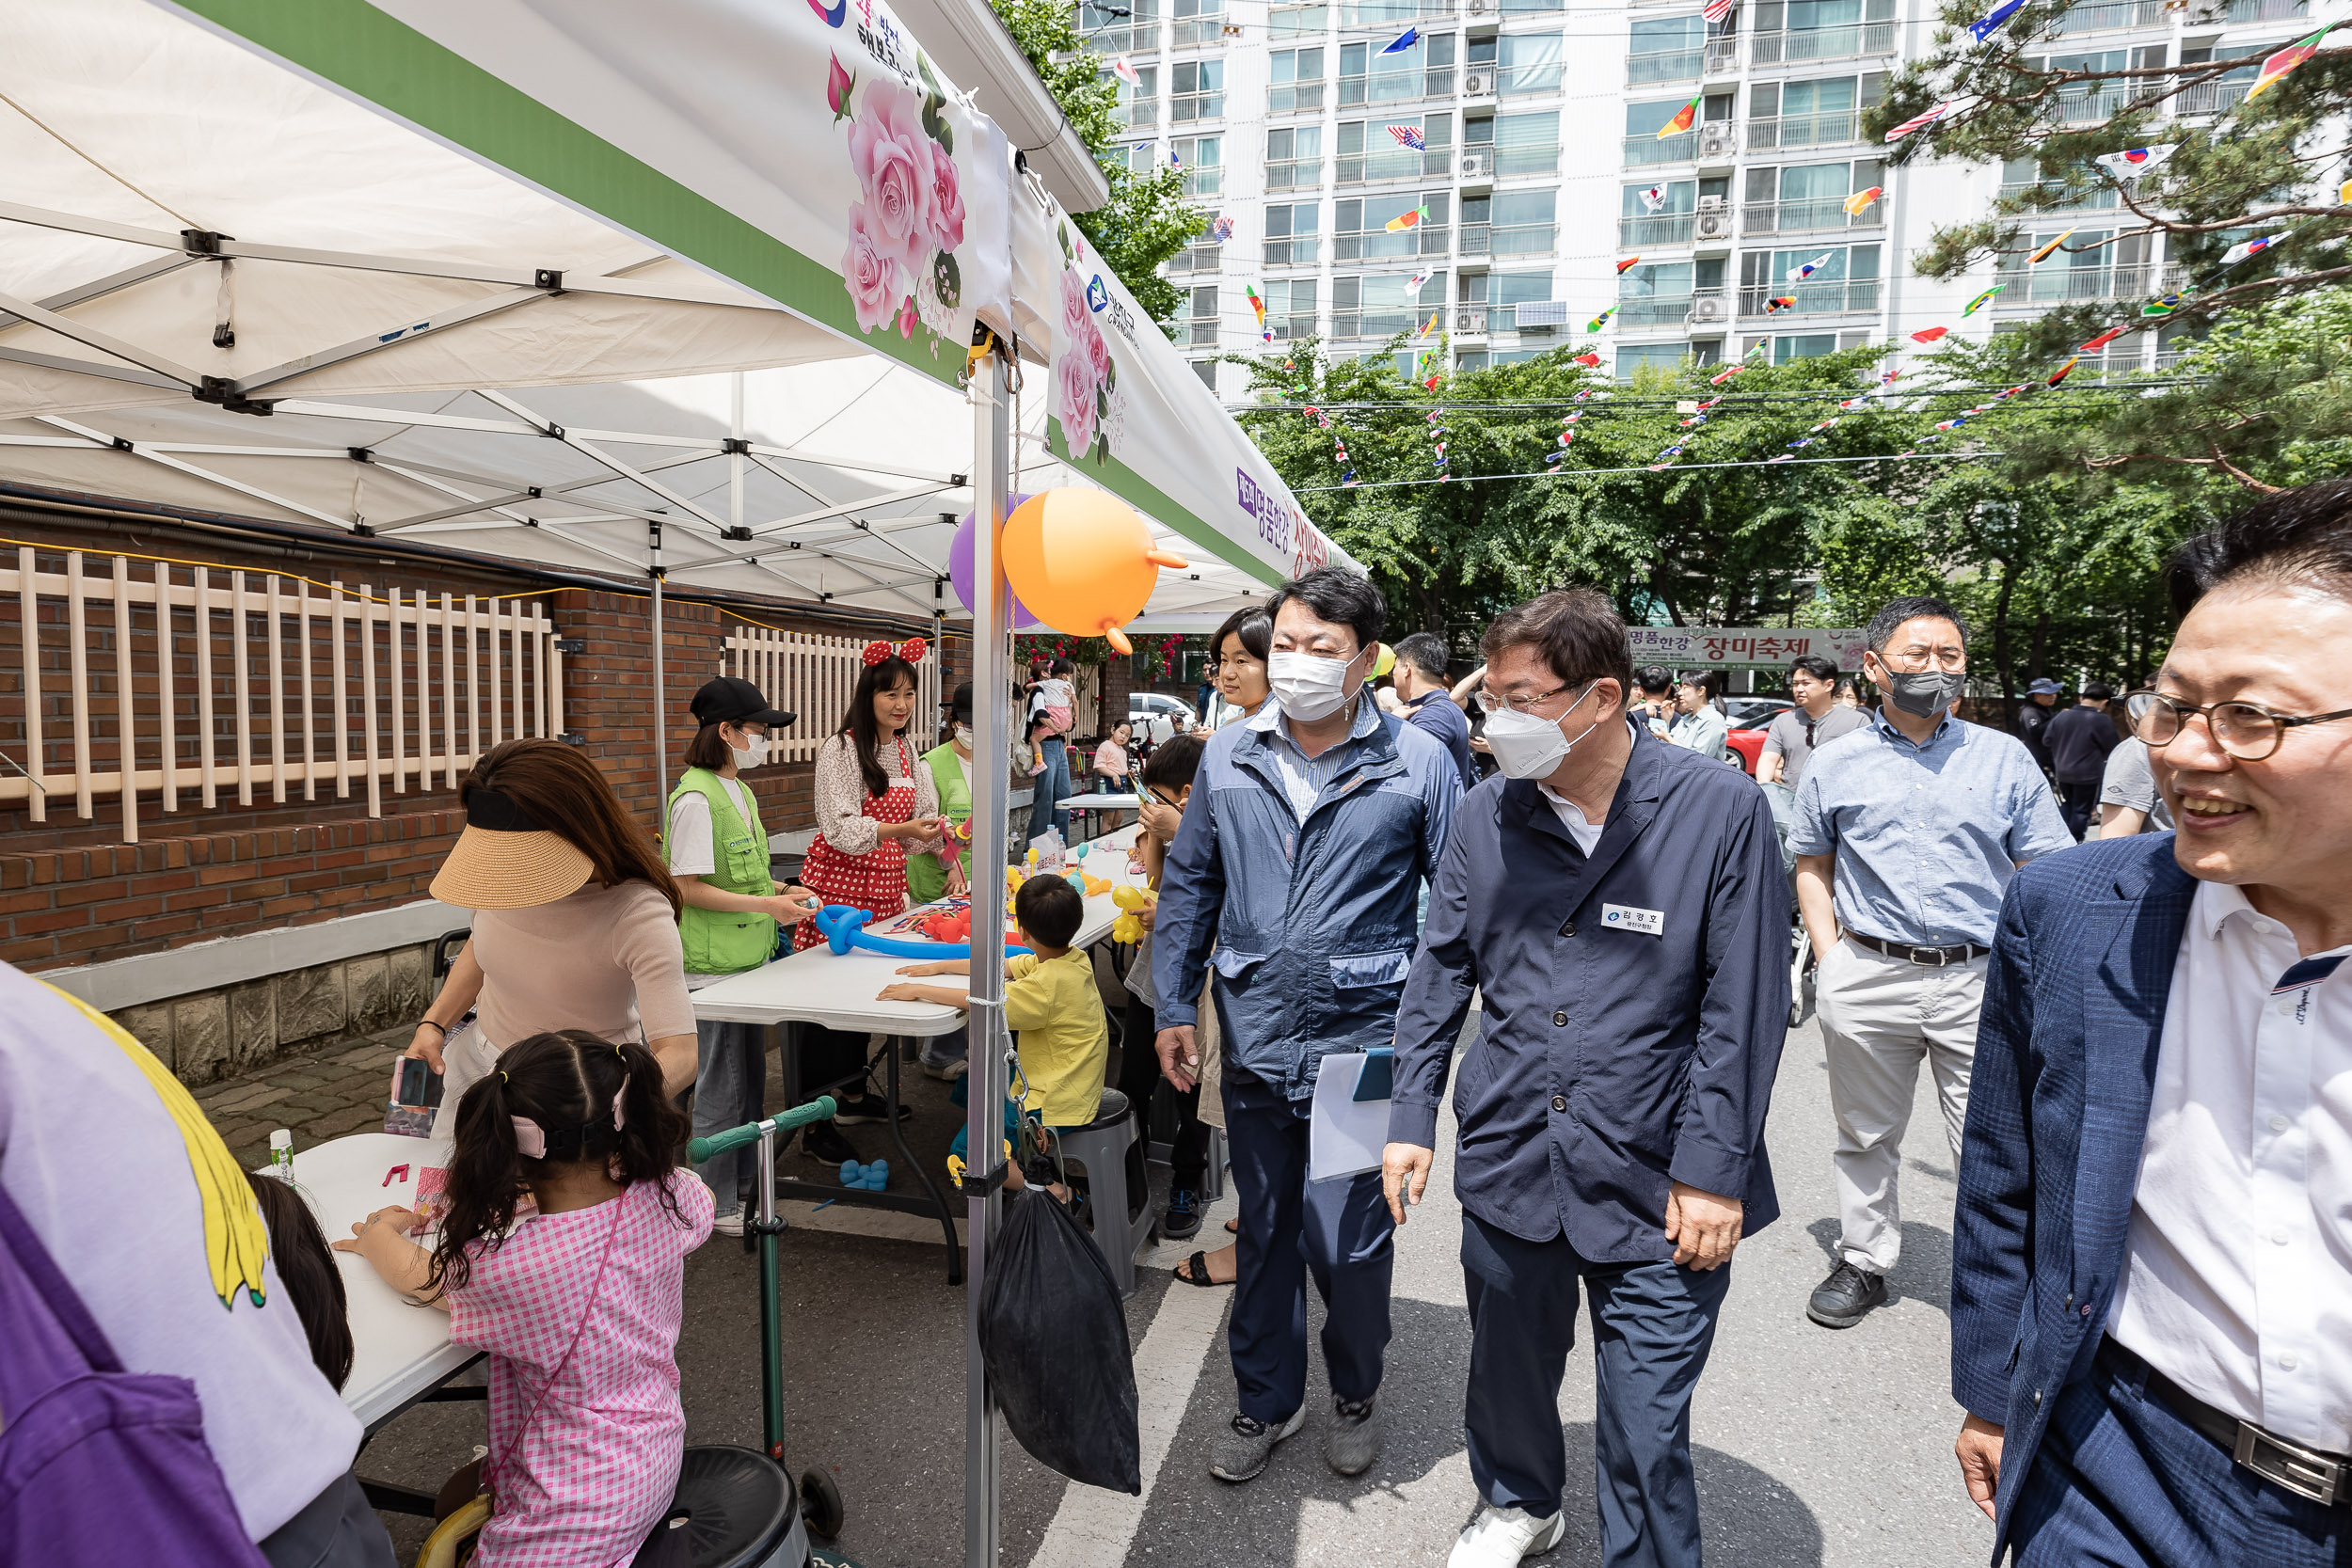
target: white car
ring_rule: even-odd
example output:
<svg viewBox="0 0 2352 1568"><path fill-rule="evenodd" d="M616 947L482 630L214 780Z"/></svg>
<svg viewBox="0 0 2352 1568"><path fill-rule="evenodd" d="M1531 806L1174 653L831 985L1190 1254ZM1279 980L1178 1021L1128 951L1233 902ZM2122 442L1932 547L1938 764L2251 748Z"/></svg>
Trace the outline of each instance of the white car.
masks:
<svg viewBox="0 0 2352 1568"><path fill-rule="evenodd" d="M1159 693L1146 691L1130 693L1128 720L1138 740L1148 735L1156 743L1173 733L1173 720L1180 715L1184 719L1187 729L1197 728L1200 721L1196 710L1182 699Z"/></svg>

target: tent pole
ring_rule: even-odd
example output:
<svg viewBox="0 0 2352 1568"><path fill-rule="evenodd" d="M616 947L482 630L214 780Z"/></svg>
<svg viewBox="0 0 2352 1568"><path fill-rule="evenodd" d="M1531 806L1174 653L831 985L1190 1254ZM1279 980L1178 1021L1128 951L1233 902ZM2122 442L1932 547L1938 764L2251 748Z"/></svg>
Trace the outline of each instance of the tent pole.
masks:
<svg viewBox="0 0 2352 1568"><path fill-rule="evenodd" d="M651 626L653 652L653 709L651 732L658 784L656 819L666 821L668 789L666 755L662 743L665 730L666 680L663 615L663 582L666 571L661 562L661 524L658 521L648 521L649 570L651 580Z"/></svg>
<svg viewBox="0 0 2352 1568"><path fill-rule="evenodd" d="M974 565L974 752L970 870L973 955L1002 955L1009 800L1008 623L1010 610L998 545L1007 514L1010 435L1006 349L997 345L977 366L970 386L975 417L972 479L976 517ZM967 1191L967 1344L965 1568L995 1568L998 1560L998 1444L995 1400L980 1355L978 1329L990 1248L1001 1217L1002 1198L993 1185ZM996 1172L1001 1165L1009 1038L1003 1021L1002 962L977 961L972 965L968 1069L967 1175Z"/></svg>
<svg viewBox="0 0 2352 1568"><path fill-rule="evenodd" d="M729 521L732 530L740 531L744 526L745 478L749 460L744 446L744 373L739 371L731 375L731 404L730 435L733 449L729 456L730 478Z"/></svg>

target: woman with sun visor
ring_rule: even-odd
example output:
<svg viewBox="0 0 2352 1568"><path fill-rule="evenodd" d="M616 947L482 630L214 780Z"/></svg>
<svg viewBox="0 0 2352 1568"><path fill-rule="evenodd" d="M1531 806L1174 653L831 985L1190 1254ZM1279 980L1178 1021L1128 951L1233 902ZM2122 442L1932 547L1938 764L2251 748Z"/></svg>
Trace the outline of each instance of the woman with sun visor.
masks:
<svg viewBox="0 0 2352 1568"><path fill-rule="evenodd" d="M577 1028L612 1041L643 1040L663 1068L664 1091L675 1096L693 1085L697 1064L695 1019L688 992L679 927L681 893L648 835L628 816L596 766L579 751L549 738L507 741L482 756L459 785L467 824L428 890L437 900L476 911L470 936L405 1051L447 1074L434 1136L443 1136L466 1088L493 1069L501 1049L536 1034Z"/></svg>

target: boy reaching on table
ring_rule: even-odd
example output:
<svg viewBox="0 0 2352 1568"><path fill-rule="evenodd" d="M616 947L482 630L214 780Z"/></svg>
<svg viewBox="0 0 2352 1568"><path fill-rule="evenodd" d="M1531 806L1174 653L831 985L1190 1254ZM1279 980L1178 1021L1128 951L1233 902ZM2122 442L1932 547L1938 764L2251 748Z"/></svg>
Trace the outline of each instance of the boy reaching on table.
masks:
<svg viewBox="0 0 2352 1568"><path fill-rule="evenodd" d="M1084 899L1077 887L1061 876L1041 875L1023 883L1015 896L1015 915L1033 953L1005 959L1007 1025L1016 1032L1022 1073L1029 1087L1021 1108L1038 1114L1047 1128L1077 1128L1091 1123L1099 1113L1108 1049L1106 1018L1089 955L1070 945L1084 918ZM880 1000L928 1002L965 1009L969 1000L966 990L899 982L882 989ZM901 966L902 975L970 974L969 959Z"/></svg>

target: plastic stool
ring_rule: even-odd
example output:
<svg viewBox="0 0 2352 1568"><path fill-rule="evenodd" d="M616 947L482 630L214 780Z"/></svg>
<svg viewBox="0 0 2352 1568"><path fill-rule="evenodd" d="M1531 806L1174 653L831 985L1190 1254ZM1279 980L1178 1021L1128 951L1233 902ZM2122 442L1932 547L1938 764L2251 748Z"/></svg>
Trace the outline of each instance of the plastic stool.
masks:
<svg viewBox="0 0 2352 1568"><path fill-rule="evenodd" d="M673 1510L688 1513L693 1543L692 1562L702 1568L801 1568L808 1550L796 1493L786 1472L761 1452L731 1446L696 1446L684 1450Z"/></svg>
<svg viewBox="0 0 2352 1568"><path fill-rule="evenodd" d="M1134 1260L1136 1252L1151 1243L1155 1227L1142 1147L1136 1137L1129 1100L1117 1089L1104 1088L1096 1118L1084 1127L1058 1131L1059 1150L1065 1162L1080 1165L1089 1180L1094 1240L1105 1259L1122 1299L1132 1294L1136 1283Z"/></svg>

